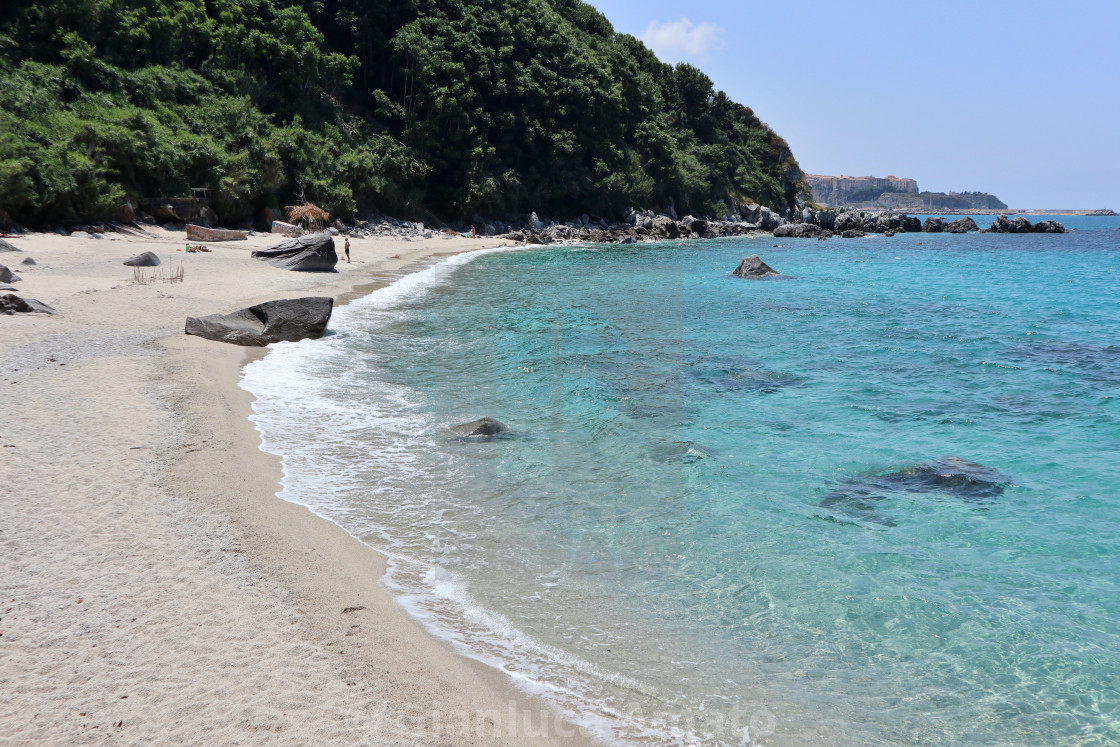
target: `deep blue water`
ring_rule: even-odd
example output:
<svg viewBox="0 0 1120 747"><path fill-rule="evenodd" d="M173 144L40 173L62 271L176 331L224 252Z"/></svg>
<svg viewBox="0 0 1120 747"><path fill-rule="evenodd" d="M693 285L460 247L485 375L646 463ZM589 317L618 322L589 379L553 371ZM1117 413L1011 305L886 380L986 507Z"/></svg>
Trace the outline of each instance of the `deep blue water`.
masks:
<svg viewBox="0 0 1120 747"><path fill-rule="evenodd" d="M456 259L338 311L329 338L279 346L245 372L267 448L285 457L285 498L311 506L394 558L391 583L417 617L479 658L554 688L553 698L619 739L669 743L718 743L985 744L1118 744L1120 732L1120 218L1061 218L1074 232L1063 235L905 235L826 241L761 238L620 246L550 247ZM510 435L483 443L457 440L447 426L484 415L510 423ZM729 275L741 258L754 252L783 275L746 281Z"/></svg>

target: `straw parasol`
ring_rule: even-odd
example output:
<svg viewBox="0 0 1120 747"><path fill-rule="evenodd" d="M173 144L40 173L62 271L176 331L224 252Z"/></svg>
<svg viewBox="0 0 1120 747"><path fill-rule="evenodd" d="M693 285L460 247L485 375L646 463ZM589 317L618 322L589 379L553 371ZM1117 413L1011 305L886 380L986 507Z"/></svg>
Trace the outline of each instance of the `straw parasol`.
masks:
<svg viewBox="0 0 1120 747"><path fill-rule="evenodd" d="M329 214L321 208L305 200L302 205L296 205L286 206L285 209L292 223L302 223L306 229L317 229L329 219Z"/></svg>

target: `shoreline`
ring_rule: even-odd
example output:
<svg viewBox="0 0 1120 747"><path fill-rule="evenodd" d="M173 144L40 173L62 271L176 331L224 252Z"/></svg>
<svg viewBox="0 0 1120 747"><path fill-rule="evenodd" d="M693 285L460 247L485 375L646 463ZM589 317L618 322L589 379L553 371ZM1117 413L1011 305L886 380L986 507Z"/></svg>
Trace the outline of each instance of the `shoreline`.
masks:
<svg viewBox="0 0 1120 747"><path fill-rule="evenodd" d="M272 298L328 293L343 304L448 255L505 243L482 240L352 240L354 265L339 264L339 274L285 272L248 258L248 250L275 243L275 237L211 245L212 255L174 255L178 235L162 240L93 240L34 234L11 240L25 252L0 257L24 274L17 293L51 303L58 316L24 315L3 319L12 332L0 345L1 384L21 416L19 429L4 428L0 482L11 487L11 516L0 533L5 582L0 583L0 689L13 694L0 699L0 737L18 742L68 741L92 735L229 741L268 738L433 744L591 744L590 736L557 716L551 706L519 689L505 674L459 654L408 616L382 584L385 557L306 508L278 498L281 459L260 450L260 436L250 421L252 397L238 386L243 366L267 353L182 335L184 316L231 310ZM128 284L123 259L150 248L186 267L183 283ZM28 255L39 263L23 272L16 261ZM88 625L93 611L102 624Z"/></svg>

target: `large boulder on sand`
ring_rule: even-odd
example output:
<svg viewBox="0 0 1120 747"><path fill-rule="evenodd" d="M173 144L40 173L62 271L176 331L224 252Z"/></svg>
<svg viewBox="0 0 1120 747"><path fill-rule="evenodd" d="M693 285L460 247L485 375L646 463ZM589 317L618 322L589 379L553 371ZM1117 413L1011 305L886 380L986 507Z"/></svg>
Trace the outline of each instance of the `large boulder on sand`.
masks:
<svg viewBox="0 0 1120 747"><path fill-rule="evenodd" d="M332 271L338 262L338 258L333 239L328 232L318 232L288 239L267 249L253 251L251 257L267 261L274 267L297 271Z"/></svg>
<svg viewBox="0 0 1120 747"><path fill-rule="evenodd" d="M489 437L498 435L509 430L508 426L500 421L490 417L484 417L468 423L452 426L451 430L463 437Z"/></svg>
<svg viewBox="0 0 1120 747"><path fill-rule="evenodd" d="M161 265L159 257L154 253L150 251L146 251L124 261L123 264L127 266L142 267L152 267Z"/></svg>
<svg viewBox="0 0 1120 747"><path fill-rule="evenodd" d="M38 313L55 314L56 312L52 307L35 299L29 298L25 299L13 294L0 295L0 314L13 315L16 313Z"/></svg>
<svg viewBox="0 0 1120 747"><path fill-rule="evenodd" d="M10 283L19 281L21 278L4 265L0 265L0 282L5 283Z"/></svg>
<svg viewBox="0 0 1120 747"><path fill-rule="evenodd" d="M23 251L13 246L8 242L0 237L0 252L18 252Z"/></svg>
<svg viewBox="0 0 1120 747"><path fill-rule="evenodd" d="M732 274L739 277L748 278L761 278L780 274L764 262L756 255L752 255L744 258Z"/></svg>
<svg viewBox="0 0 1120 747"><path fill-rule="evenodd" d="M333 299L329 297L306 297L297 299L269 301L228 314L214 314L198 318L190 317L186 320L185 333L213 340L248 346L262 346L281 341L294 341L321 336L330 318L333 307Z"/></svg>

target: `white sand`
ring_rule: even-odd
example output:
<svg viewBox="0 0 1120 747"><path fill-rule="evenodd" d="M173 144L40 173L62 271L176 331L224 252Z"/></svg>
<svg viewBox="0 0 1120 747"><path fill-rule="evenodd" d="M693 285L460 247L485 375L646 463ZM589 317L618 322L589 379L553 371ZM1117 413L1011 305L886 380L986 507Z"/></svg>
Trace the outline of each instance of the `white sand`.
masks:
<svg viewBox="0 0 1120 747"><path fill-rule="evenodd" d="M346 294L372 283L383 284L439 254L492 246L483 239L352 240L353 264L340 263L337 274L287 272L250 258L250 250L274 244L275 236L211 245L212 254L183 254L184 233L146 241L117 235L95 240L36 234L9 240L24 253L0 253L0 262L24 277L15 292L55 306L59 314L0 316L0 739L19 744L108 742L447 744L572 744L586 741L541 703L515 690L503 676L454 653L407 618L380 584L384 560L335 526L276 498L279 461L259 451L259 438L247 419L250 397L236 386L241 365L261 352L182 335L185 317L224 312L274 298ZM157 252L164 264L140 270L157 281L139 285L122 260L148 249ZM183 283L159 281L181 266ZM38 266L19 265L29 255Z"/></svg>

